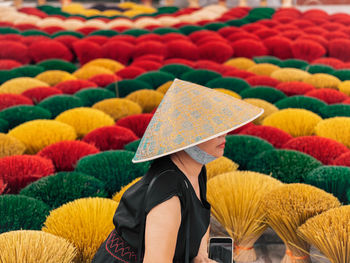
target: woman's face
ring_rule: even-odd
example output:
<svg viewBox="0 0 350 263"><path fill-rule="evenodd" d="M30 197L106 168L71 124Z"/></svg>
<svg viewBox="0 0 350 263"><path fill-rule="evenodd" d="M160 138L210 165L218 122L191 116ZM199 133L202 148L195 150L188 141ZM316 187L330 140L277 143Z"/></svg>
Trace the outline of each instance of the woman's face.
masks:
<svg viewBox="0 0 350 263"><path fill-rule="evenodd" d="M223 156L224 152L225 144L226 141L225 138L227 134L225 134L220 136L205 142L197 145L200 149L213 156L218 158L222 156Z"/></svg>

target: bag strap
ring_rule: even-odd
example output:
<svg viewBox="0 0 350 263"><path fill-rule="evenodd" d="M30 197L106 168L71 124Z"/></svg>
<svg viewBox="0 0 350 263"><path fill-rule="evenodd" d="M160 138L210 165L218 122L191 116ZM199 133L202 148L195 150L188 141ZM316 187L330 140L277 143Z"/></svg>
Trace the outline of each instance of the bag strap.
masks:
<svg viewBox="0 0 350 263"><path fill-rule="evenodd" d="M161 173L153 178L152 179L149 184L145 195L143 208L141 214L141 220L140 231L138 249L137 261L138 263L142 263L141 260L141 251L143 250L144 246L145 225L146 217L146 212L145 210L146 206L146 202L148 198L151 189L157 178L158 178L163 174L170 171L175 171L173 170L166 170ZM185 263L189 263L189 242L190 232L189 234L190 226L190 216L188 212L188 216L186 224L186 228L185 255ZM189 200L188 195L189 195L187 190L186 193L186 200ZM186 185L186 186L188 190L188 185L186 181L184 181ZM186 209L185 212L189 210L190 209Z"/></svg>
<svg viewBox="0 0 350 263"><path fill-rule="evenodd" d="M189 205L186 207L187 213L188 211L187 216L188 216L186 224L186 241L185 246L186 244L185 251L185 263L189 263L189 253L190 235L190 218ZM186 194L186 199L189 203L189 187L186 181L184 181L186 185L187 189Z"/></svg>

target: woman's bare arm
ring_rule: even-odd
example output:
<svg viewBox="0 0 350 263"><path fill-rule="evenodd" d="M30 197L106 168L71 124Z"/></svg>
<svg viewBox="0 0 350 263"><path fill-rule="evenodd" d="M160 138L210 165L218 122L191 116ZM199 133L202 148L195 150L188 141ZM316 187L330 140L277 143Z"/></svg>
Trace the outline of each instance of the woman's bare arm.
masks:
<svg viewBox="0 0 350 263"><path fill-rule="evenodd" d="M143 262L146 263L172 263L176 247L177 237L181 222L181 206L179 197L175 196L151 209L146 218L145 237L145 254Z"/></svg>

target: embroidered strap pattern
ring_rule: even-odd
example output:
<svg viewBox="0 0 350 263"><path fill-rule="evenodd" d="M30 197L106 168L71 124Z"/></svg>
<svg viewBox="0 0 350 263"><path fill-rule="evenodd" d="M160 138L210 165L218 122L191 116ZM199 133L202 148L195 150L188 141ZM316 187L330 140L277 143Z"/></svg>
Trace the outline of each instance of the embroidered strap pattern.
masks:
<svg viewBox="0 0 350 263"><path fill-rule="evenodd" d="M137 251L128 244L120 237L116 231L115 229L110 235L106 243L106 250L115 258L121 261L121 262L128 263L136 262L137 258Z"/></svg>

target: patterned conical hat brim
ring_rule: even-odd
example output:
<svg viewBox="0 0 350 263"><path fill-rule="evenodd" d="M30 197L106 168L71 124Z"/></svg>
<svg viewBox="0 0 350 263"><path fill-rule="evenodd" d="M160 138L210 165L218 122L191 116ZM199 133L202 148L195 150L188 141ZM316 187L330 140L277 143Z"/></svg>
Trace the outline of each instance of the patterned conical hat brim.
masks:
<svg viewBox="0 0 350 263"><path fill-rule="evenodd" d="M168 90L153 116L141 140L136 153L132 161L134 163L142 162L151 160L180 151L207 141L229 132L242 126L250 122L260 116L264 110L228 95L218 91L192 83L176 79Z"/></svg>

